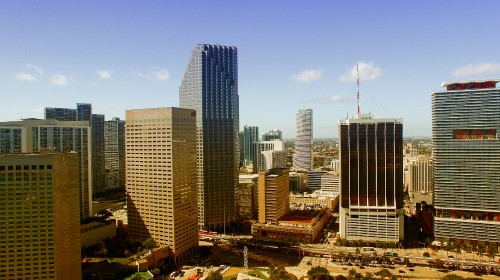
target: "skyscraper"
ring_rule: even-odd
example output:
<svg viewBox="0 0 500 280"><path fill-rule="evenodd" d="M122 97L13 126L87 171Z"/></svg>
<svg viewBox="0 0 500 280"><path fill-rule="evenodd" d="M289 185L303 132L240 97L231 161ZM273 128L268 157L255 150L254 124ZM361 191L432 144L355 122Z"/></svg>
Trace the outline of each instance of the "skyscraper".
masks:
<svg viewBox="0 0 500 280"><path fill-rule="evenodd" d="M0 208L0 275L0 279L81 279L79 208L79 159L76 153L41 153L37 154L0 154L0 200L2 204Z"/></svg>
<svg viewBox="0 0 500 280"><path fill-rule="evenodd" d="M312 127L313 123L312 109L308 108L300 108L296 115L296 126L297 128L295 142L295 153L293 157L293 165L295 169L305 169L307 170L312 168L313 161L312 156L312 151L313 131Z"/></svg>
<svg viewBox="0 0 500 280"><path fill-rule="evenodd" d="M197 188L196 153L196 111L178 108L151 108L151 109L126 110L126 138L127 210L129 235L135 240L142 241L148 238L152 238L161 245L168 245L175 255L175 263L181 261L194 252L198 244Z"/></svg>
<svg viewBox="0 0 500 280"><path fill-rule="evenodd" d="M125 121L118 118L114 118L111 120L105 122L105 159L106 177L105 190L116 188L125 188Z"/></svg>
<svg viewBox="0 0 500 280"><path fill-rule="evenodd" d="M80 218L83 220L91 215L92 211L91 206L92 183L91 176L91 144L90 127L87 121L69 121L47 120L24 120L20 121L4 122L0 123L0 138L2 142L0 146L0 153L24 153L43 152L47 151L54 152L77 152L78 156L79 166L78 178L80 183L79 203L80 211Z"/></svg>
<svg viewBox="0 0 500 280"><path fill-rule="evenodd" d="M282 135L282 131L281 131L278 129L273 129L266 133L263 133L262 136L262 141L269 141L278 140L282 141L283 140Z"/></svg>
<svg viewBox="0 0 500 280"><path fill-rule="evenodd" d="M258 200L259 206L258 219L259 223L277 223L279 218L286 214L288 211L290 206L289 199L289 191L290 193L289 183L288 168L276 168L269 170L260 172L258 176Z"/></svg>
<svg viewBox="0 0 500 280"><path fill-rule="evenodd" d="M204 229L222 231L225 227L235 216L234 192L238 184L238 164L239 160L238 145L239 113L238 78L237 48L228 46L199 44L193 51L180 87L180 107L196 110L197 137L198 181L199 194L198 198L199 208L199 226Z"/></svg>
<svg viewBox="0 0 500 280"><path fill-rule="evenodd" d="M408 165L408 191L411 198L414 193L432 194L433 192L432 171L432 163L426 155L420 155Z"/></svg>
<svg viewBox="0 0 500 280"><path fill-rule="evenodd" d="M404 238L403 189L403 129L402 120L393 118L381 119L374 119L370 115L358 114L356 119L339 120L340 160L341 164L340 173L341 188L340 199L340 237L352 240L375 240L396 242Z"/></svg>
<svg viewBox="0 0 500 280"><path fill-rule="evenodd" d="M434 190L434 205L436 209L435 226L435 237L486 242L500 242L500 90L496 86L500 79L491 80L452 82L442 84L446 91L432 93L432 134L433 156Z"/></svg>
<svg viewBox="0 0 500 280"><path fill-rule="evenodd" d="M255 158L254 149L254 142L258 142L259 140L259 130L257 126L251 126L245 125L244 128L244 152L245 164L249 164L253 162Z"/></svg>
<svg viewBox="0 0 500 280"><path fill-rule="evenodd" d="M104 153L105 148L104 129L104 115L98 114L92 114L92 105L88 103L77 103L77 109L61 108L55 108L45 107L45 119L55 119L61 121L87 121L91 127L92 139L91 144L92 142L92 164L91 169L93 189L93 193L103 192L105 189L105 157Z"/></svg>

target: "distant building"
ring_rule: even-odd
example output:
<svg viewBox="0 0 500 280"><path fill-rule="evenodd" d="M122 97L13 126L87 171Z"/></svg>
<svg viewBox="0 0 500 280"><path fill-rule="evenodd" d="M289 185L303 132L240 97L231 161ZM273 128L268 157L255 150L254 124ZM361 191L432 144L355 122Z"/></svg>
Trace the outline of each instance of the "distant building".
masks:
<svg viewBox="0 0 500 280"><path fill-rule="evenodd" d="M79 190L80 190L78 153L46 153L44 154L0 154L0 199L2 203L0 210L0 257L0 275L2 279L81 279L80 236Z"/></svg>
<svg viewBox="0 0 500 280"><path fill-rule="evenodd" d="M432 162L426 155L420 155L408 165L408 173L407 177L408 189L410 197L412 197L414 193L431 194L433 193L432 170Z"/></svg>
<svg viewBox="0 0 500 280"><path fill-rule="evenodd" d="M500 89L496 85L500 79L442 83L446 90L432 93L432 138L434 186L434 206L436 210L435 224L435 237L495 243L500 243Z"/></svg>
<svg viewBox="0 0 500 280"><path fill-rule="evenodd" d="M276 140L283 141L282 132L281 130L277 129L273 129L266 133L263 133L262 136L262 141L271 141Z"/></svg>
<svg viewBox="0 0 500 280"><path fill-rule="evenodd" d="M331 193L325 192L317 191L310 194L290 194L290 208L293 209L306 210L311 209L315 209L319 210L324 208L328 208L332 210L332 212L338 212L339 198L338 194Z"/></svg>
<svg viewBox="0 0 500 280"><path fill-rule="evenodd" d="M306 185L304 181L306 176L304 176L304 173L300 172L291 172L289 173L290 191L293 192L298 192L303 189Z"/></svg>
<svg viewBox="0 0 500 280"><path fill-rule="evenodd" d="M331 173L326 173L328 174L324 174L321 178L321 191L323 192L339 194L340 190L340 177L335 175Z"/></svg>
<svg viewBox="0 0 500 280"><path fill-rule="evenodd" d="M80 184L79 203L74 206L80 205L80 217L82 221L92 215L91 202L92 194L91 165L92 167L91 155L91 138L90 127L88 121L67 121L30 119L26 120L6 122L0 122L0 137L1 141L0 150L0 154L17 153L52 152L78 152L79 170L77 177Z"/></svg>
<svg viewBox="0 0 500 280"><path fill-rule="evenodd" d="M92 169L91 174L92 174L93 194L105 191L105 155L104 120L104 115L96 114L92 114L92 105L87 103L77 103L77 109L59 108L55 108L45 107L45 119L48 120L53 119L61 121L87 121L91 129L92 142L91 140Z"/></svg>
<svg viewBox="0 0 500 280"><path fill-rule="evenodd" d="M341 173L340 214L340 237L352 240L385 241L396 242L404 238L403 190L403 160L402 151L403 129L402 120L393 118L381 119L375 119L368 115L358 114L356 118L339 120L339 126Z"/></svg>
<svg viewBox="0 0 500 280"><path fill-rule="evenodd" d="M105 190L108 190L117 188L124 189L125 187L125 121L118 118L114 118L111 120L105 122L105 156L106 178Z"/></svg>
<svg viewBox="0 0 500 280"><path fill-rule="evenodd" d="M253 152L255 160L253 162L253 172L258 173L274 168L286 168L286 157L287 153L284 149L284 145L282 141L273 140L275 141L266 141L254 142L253 146L254 152Z"/></svg>
<svg viewBox="0 0 500 280"><path fill-rule="evenodd" d="M237 47L203 44L198 44L193 51L180 87L180 107L196 110L197 137L198 149L199 153L197 157L198 165L198 181L199 227L202 229L222 232L236 216L235 201L235 190L238 184L239 150L238 140L239 118L238 71Z"/></svg>
<svg viewBox="0 0 500 280"><path fill-rule="evenodd" d="M253 162L255 157L255 152L253 147L255 142L259 142L259 130L257 126L249 126L245 125L244 128L244 153L245 165L247 165Z"/></svg>
<svg viewBox="0 0 500 280"><path fill-rule="evenodd" d="M148 238L152 238L159 244L169 246L175 256L175 263L184 260L195 251L198 245L197 204L196 125L196 114L195 110L176 108L153 108L149 109L126 110L126 177L128 225L129 236L135 240L142 241Z"/></svg>
<svg viewBox="0 0 500 280"><path fill-rule="evenodd" d="M268 223L270 224L277 223L278 219L287 213L289 209L289 175L288 177L289 170L286 168L276 168L266 171L260 172L258 179L258 200L259 206L258 219L259 223Z"/></svg>
<svg viewBox="0 0 500 280"><path fill-rule="evenodd" d="M336 171L340 169L340 160L338 159L332 159L330 162L328 167L332 169L334 171Z"/></svg>
<svg viewBox="0 0 500 280"><path fill-rule="evenodd" d="M327 174L327 171L321 170L308 170L307 173L307 187L313 191L317 190L321 190L321 184L323 175Z"/></svg>
<svg viewBox="0 0 500 280"><path fill-rule="evenodd" d="M303 169L307 170L311 169L313 164L312 153L313 129L313 120L312 109L308 108L301 108L296 115L296 124L297 128L295 140L295 151L293 159L293 167L296 169Z"/></svg>

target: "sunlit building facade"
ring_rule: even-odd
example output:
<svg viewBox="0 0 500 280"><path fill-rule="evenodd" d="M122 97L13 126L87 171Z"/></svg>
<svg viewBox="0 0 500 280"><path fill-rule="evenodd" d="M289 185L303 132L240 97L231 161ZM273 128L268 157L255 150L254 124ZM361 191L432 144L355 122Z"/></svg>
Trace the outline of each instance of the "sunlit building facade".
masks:
<svg viewBox="0 0 500 280"><path fill-rule="evenodd" d="M195 251L198 245L198 237L196 153L196 112L192 110L179 108L151 108L151 109L126 110L126 176L128 231L131 238L138 241L143 241L148 238L152 238L160 245L169 246L175 256L175 263L184 260Z"/></svg>
<svg viewBox="0 0 500 280"><path fill-rule="evenodd" d="M313 120L312 109L308 108L301 108L296 115L296 127L295 148L295 152L293 158L293 167L296 169L303 169L308 170L312 168L313 163L312 152L313 130Z"/></svg>

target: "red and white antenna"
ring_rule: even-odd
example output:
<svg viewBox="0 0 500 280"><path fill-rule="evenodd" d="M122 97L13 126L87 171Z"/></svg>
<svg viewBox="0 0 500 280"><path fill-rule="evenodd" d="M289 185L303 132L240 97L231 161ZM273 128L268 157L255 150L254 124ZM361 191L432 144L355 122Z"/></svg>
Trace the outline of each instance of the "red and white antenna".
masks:
<svg viewBox="0 0 500 280"><path fill-rule="evenodd" d="M356 65L357 69L357 111L359 116L360 112L360 108L359 101L360 96L359 87L359 69L358 64Z"/></svg>

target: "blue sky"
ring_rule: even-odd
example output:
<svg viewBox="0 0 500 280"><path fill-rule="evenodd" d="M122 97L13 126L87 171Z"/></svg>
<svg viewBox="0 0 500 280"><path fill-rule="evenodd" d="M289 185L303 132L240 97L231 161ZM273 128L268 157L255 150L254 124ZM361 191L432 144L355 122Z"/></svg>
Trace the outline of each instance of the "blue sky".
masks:
<svg viewBox="0 0 500 280"><path fill-rule="evenodd" d="M224 44L238 47L239 61L240 126L257 125L261 134L273 128L282 129L285 138L293 138L295 134L295 114L300 107L313 108L314 138L338 137L337 120L356 114L356 84L353 69L359 63L361 79L361 112L370 112L376 117L403 117L404 136L431 136L431 92L442 90L441 83L447 81L496 78L500 76L499 1L493 1L188 1L8 1L0 0L0 122L30 117L43 118L43 107L60 107L75 108L78 102L92 103L94 113L106 114L106 120L116 116L124 119L126 109L171 106L179 106L178 89L192 51L198 43Z"/></svg>

